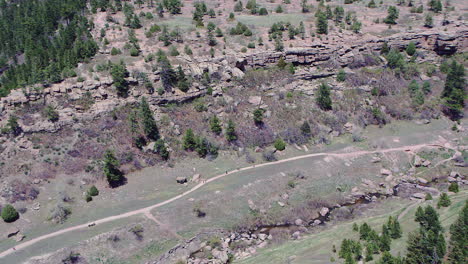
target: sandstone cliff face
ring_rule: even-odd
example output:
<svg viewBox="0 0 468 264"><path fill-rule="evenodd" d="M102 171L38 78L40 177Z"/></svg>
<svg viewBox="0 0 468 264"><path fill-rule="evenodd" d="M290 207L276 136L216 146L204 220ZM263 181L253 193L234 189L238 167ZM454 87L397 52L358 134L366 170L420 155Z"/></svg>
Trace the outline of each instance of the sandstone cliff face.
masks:
<svg viewBox="0 0 468 264"><path fill-rule="evenodd" d="M379 51L384 41L387 41L389 46L403 51L410 42L415 43L418 49L437 54L438 55L451 55L457 52L462 52L467 50L468 46L468 30L463 30L451 34L431 32L427 32L408 34L403 34L386 38L366 40L358 41L354 43L335 43L325 44L317 43L308 47L287 49L283 52L266 52L248 55L237 60L236 66L241 69L264 67L278 62L279 59L283 57L286 62L302 65L310 65L314 66L330 59L335 59L337 63L344 67L349 65L360 53L370 53Z"/></svg>
<svg viewBox="0 0 468 264"><path fill-rule="evenodd" d="M277 63L280 58L284 58L286 62L301 65L314 67L323 63L330 63L336 66L346 67L363 59L363 55L377 53L381 48L384 41L391 47L404 50L410 41L415 43L419 51L423 52L425 61L436 61L438 55L449 55L459 52L465 52L468 48L468 30L462 30L455 32L448 33L426 32L398 34L387 38L375 38L347 41L347 39L331 42L325 41L305 47L287 49L283 52L277 52L271 51L245 55L239 57L225 56L213 58L194 58L179 56L180 61L185 61L187 74L200 78L204 72L209 72L212 78L220 80L223 85L227 85L232 80L243 77L243 71L253 68L267 67ZM47 87L29 87L12 91L9 96L0 99L0 120L5 120L9 112L18 106L42 99L52 99L59 96L66 96L73 101L80 98L87 92L97 101L88 114L98 114L109 110L109 105L117 106L133 102L141 95L146 96L152 105L171 103L180 103L206 94L206 88L195 82L189 92L183 93L176 91L162 95L139 90L131 89L129 98L118 98L112 86L112 79L103 77L100 81L89 80L82 83L74 83L70 80ZM310 79L327 77L335 74L331 72L322 72L316 75L304 74L306 75L296 74L297 79ZM159 72L149 73L149 78L155 82L159 82ZM138 86L138 80L128 77L128 82L133 86ZM78 113L82 109L75 109ZM220 89L214 88L215 92Z"/></svg>

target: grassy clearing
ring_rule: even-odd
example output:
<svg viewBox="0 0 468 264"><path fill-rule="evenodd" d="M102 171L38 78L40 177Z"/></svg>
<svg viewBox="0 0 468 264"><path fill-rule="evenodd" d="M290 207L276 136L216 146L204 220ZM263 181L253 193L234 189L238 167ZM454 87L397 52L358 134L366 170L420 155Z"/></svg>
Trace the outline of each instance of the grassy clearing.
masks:
<svg viewBox="0 0 468 264"><path fill-rule="evenodd" d="M321 232L308 236L301 240L295 241L290 241L281 245L259 250L258 254L253 257L235 262L245 264L253 263L257 264L266 263L284 263L289 259L292 261L288 263L329 263L332 256L338 259L336 253L332 253L332 245L336 245L338 250L342 239L347 238L358 239L358 234L352 231L352 227L353 223L361 224L365 221L376 230L380 231L382 224L387 220L390 215L394 216L398 215L407 208L412 205L412 201L390 199L374 210L367 211L367 217L355 220L328 228ZM405 254L406 242L409 232L417 229L417 225L413 219L417 206L412 206L411 209L399 220L403 229L403 237L392 241L392 253L396 255L399 253ZM446 231L448 231L448 227L454 222L468 197L468 193L466 190L458 194L451 196L452 201L452 205L447 208L439 209L440 219ZM422 206L428 204L435 206L436 201L426 201L421 204ZM293 258L289 257L296 256Z"/></svg>
<svg viewBox="0 0 468 264"><path fill-rule="evenodd" d="M305 22L314 18L310 15L303 15L299 16L296 14L275 14L273 15L262 16L258 16L240 15L235 18L240 22L249 26L258 27L271 27L272 24L279 22L289 22L294 25L298 25L301 21Z"/></svg>

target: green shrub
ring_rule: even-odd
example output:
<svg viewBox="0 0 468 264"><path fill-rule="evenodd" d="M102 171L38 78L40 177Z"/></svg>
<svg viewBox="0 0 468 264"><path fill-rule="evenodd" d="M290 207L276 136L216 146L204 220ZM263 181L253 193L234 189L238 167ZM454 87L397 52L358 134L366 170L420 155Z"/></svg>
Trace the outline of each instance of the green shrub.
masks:
<svg viewBox="0 0 468 264"><path fill-rule="evenodd" d="M280 138L279 138L275 140L274 145L275 149L279 151L283 151L286 147L286 143Z"/></svg>
<svg viewBox="0 0 468 264"><path fill-rule="evenodd" d="M345 71L341 69L338 73L336 78L338 82L344 82L346 79L346 75Z"/></svg>
<svg viewBox="0 0 468 264"><path fill-rule="evenodd" d="M10 223L15 221L19 218L19 214L13 206L9 204L8 204L2 209L1 216L5 222Z"/></svg>
<svg viewBox="0 0 468 264"><path fill-rule="evenodd" d="M425 197L425 200L433 200L433 198L431 194L429 193L427 193Z"/></svg>
<svg viewBox="0 0 468 264"><path fill-rule="evenodd" d="M460 192L459 191L459 186L457 182L452 182L449 186L448 191L456 193Z"/></svg>
<svg viewBox="0 0 468 264"><path fill-rule="evenodd" d="M447 207L451 205L451 201L448 195L446 194L448 193L442 193L439 199L438 204L437 203L438 208L443 207Z"/></svg>
<svg viewBox="0 0 468 264"><path fill-rule="evenodd" d="M130 49L130 55L134 57L138 56L140 52L137 48L133 47Z"/></svg>
<svg viewBox="0 0 468 264"><path fill-rule="evenodd" d="M413 56L416 52L416 46L414 42L410 42L407 47L406 50L406 52L409 56Z"/></svg>
<svg viewBox="0 0 468 264"><path fill-rule="evenodd" d="M95 196L99 195L99 191L96 186L93 185L93 187L92 185L88 191L88 194L91 196Z"/></svg>

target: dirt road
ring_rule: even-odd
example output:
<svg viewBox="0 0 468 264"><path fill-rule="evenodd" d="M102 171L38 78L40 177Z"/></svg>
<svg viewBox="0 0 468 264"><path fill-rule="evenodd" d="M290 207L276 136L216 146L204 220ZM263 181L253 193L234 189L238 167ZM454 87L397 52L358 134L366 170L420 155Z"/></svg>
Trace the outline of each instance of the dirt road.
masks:
<svg viewBox="0 0 468 264"><path fill-rule="evenodd" d="M0 253L0 259L15 252L26 248L43 240L81 229L91 228L94 226L121 219L141 214L148 216L153 209L163 206L188 195L207 184L229 175L244 171L288 162L301 159L320 156L329 156L333 157L346 158L369 154L382 153L401 151L413 152L414 151L424 147L431 147L444 148L444 146L437 144L421 144L417 145L412 145L393 148L364 151L366 150L340 153L328 153L324 152L320 153L315 153L298 156L277 161L250 166L234 170L218 175L200 183L185 192L165 201L155 204L151 206L125 213L104 218L87 223L67 228L48 234L37 237L19 244L12 248Z"/></svg>

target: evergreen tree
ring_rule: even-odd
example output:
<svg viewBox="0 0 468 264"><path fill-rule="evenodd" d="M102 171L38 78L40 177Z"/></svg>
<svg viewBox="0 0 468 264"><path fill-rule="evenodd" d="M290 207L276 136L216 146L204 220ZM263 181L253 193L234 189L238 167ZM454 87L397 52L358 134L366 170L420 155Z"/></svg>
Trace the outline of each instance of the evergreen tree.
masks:
<svg viewBox="0 0 468 264"><path fill-rule="evenodd" d="M317 34L328 34L328 23L327 19L326 14L322 12L319 10L316 15L316 25L317 31L316 29Z"/></svg>
<svg viewBox="0 0 468 264"><path fill-rule="evenodd" d="M452 182L449 186L448 191L456 193L460 192L459 191L459 186L457 182Z"/></svg>
<svg viewBox="0 0 468 264"><path fill-rule="evenodd" d="M177 86L182 92L186 92L189 90L190 86L190 85L189 81L184 72L181 66L179 64L177 71Z"/></svg>
<svg viewBox="0 0 468 264"><path fill-rule="evenodd" d="M6 125L7 131L16 137L17 136L21 134L22 130L18 122L18 117L14 115L10 115Z"/></svg>
<svg viewBox="0 0 468 264"><path fill-rule="evenodd" d="M409 56L413 56L416 52L416 46L414 42L410 42L407 47L406 50L406 52Z"/></svg>
<svg viewBox="0 0 468 264"><path fill-rule="evenodd" d="M192 129L188 128L190 129L187 129L183 138L183 148L186 150L194 150L197 145L196 139Z"/></svg>
<svg viewBox="0 0 468 264"><path fill-rule="evenodd" d="M465 205L459 215L456 221L451 225L450 230L450 239L449 244L448 257L449 263L454 264L461 264L468 263L468 251L467 247L468 243L468 201L465 201Z"/></svg>
<svg viewBox="0 0 468 264"><path fill-rule="evenodd" d="M403 56L399 51L395 49L391 49L389 53L388 53L386 57L387 59L387 64L390 68L395 69L403 69L405 66L405 61Z"/></svg>
<svg viewBox="0 0 468 264"><path fill-rule="evenodd" d="M160 155L162 159L167 160L169 159L169 156L170 154L165 144L164 140L160 139L158 139L155 143L154 148L154 152L155 152Z"/></svg>
<svg viewBox="0 0 468 264"><path fill-rule="evenodd" d="M383 42L382 47L380 53L383 55L389 54L388 53L390 50L387 42L385 40L384 43Z"/></svg>
<svg viewBox="0 0 468 264"><path fill-rule="evenodd" d="M317 90L316 102L319 107L323 110L327 111L332 109L332 101L330 97L330 88L327 84L323 83L319 86L318 92Z"/></svg>
<svg viewBox="0 0 468 264"><path fill-rule="evenodd" d="M149 107L149 105L145 97L141 97L140 108L140 115L144 132L147 138L151 140L158 140L159 138L159 131L155 120L153 116L153 114Z"/></svg>
<svg viewBox="0 0 468 264"><path fill-rule="evenodd" d="M399 16L399 12L398 9L394 6L390 6L387 11L388 11L388 15L387 16L384 20L385 23L388 24L396 24L396 18L397 20Z"/></svg>
<svg viewBox="0 0 468 264"><path fill-rule="evenodd" d="M218 135L222 132L222 128L221 127L219 118L217 116L213 116L210 121L210 130L214 133Z"/></svg>
<svg viewBox="0 0 468 264"><path fill-rule="evenodd" d="M127 95L128 91L128 83L125 78L128 77L128 72L124 63L122 60L120 64L112 64L111 70L111 74L113 81L113 85L116 87L118 95L124 97Z"/></svg>
<svg viewBox="0 0 468 264"><path fill-rule="evenodd" d="M446 194L448 193L442 193L439 199L438 204L437 203L438 208L443 207L447 207L451 205L451 201L448 195Z"/></svg>
<svg viewBox="0 0 468 264"><path fill-rule="evenodd" d="M303 135L308 138L311 137L312 134L310 124L306 121L304 121L300 128L302 135Z"/></svg>
<svg viewBox="0 0 468 264"><path fill-rule="evenodd" d="M445 81L444 89L442 93L442 99L444 99L444 111L452 120L456 120L460 119L463 115L463 110L465 105L463 100L466 98L465 85L465 70L463 65L459 64L453 60L448 71L447 77Z"/></svg>
<svg viewBox="0 0 468 264"><path fill-rule="evenodd" d="M159 64L161 80L163 85L164 90L169 90L176 84L177 80L176 72L174 71L170 62L166 55L161 51L159 54L158 59L158 64Z"/></svg>
<svg viewBox="0 0 468 264"><path fill-rule="evenodd" d="M235 130L235 125L233 121L231 120L229 120L228 123L226 130L226 139L230 142L237 140L237 134Z"/></svg>
<svg viewBox="0 0 468 264"><path fill-rule="evenodd" d="M425 19L424 26L428 28L432 28L434 26L433 22L433 18L430 14L426 14Z"/></svg>
<svg viewBox="0 0 468 264"><path fill-rule="evenodd" d="M264 119L263 113L264 115L264 110L259 108L258 108L254 110L253 114L253 118L256 125L261 125L263 122L263 117Z"/></svg>
<svg viewBox="0 0 468 264"><path fill-rule="evenodd" d="M123 182L124 178L123 174L120 170L119 168L120 164L118 160L115 157L112 151L108 150L105 154L104 159L104 163L103 170L107 180L109 184L112 188L119 186Z"/></svg>
<svg viewBox="0 0 468 264"><path fill-rule="evenodd" d="M405 262L409 264L430 263L438 264L442 263L442 259L446 252L445 240L443 236L443 230L440 223L438 214L433 207L427 206L423 211L421 207L418 208L414 219L420 224L419 230L410 234L407 243L407 251L412 253L407 255Z"/></svg>

